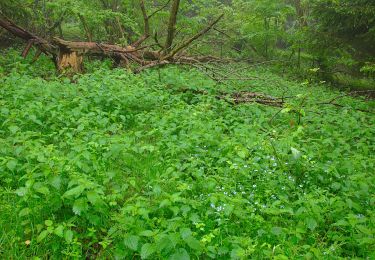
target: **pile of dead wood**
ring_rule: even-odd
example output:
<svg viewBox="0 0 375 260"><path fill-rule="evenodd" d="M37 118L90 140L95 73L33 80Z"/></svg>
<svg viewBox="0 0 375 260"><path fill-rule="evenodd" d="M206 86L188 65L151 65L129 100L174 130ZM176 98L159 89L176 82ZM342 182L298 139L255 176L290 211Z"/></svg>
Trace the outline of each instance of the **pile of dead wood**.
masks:
<svg viewBox="0 0 375 260"><path fill-rule="evenodd" d="M50 56L53 60L59 72L69 71L73 73L81 73L83 70L83 56L86 55L110 57L126 67L131 68L136 72L140 72L148 68L170 64L181 64L183 65L196 64L209 61L215 59L214 57L194 57L186 55L184 50L196 40L200 38L210 30L219 22L223 15L220 15L200 31L194 35L178 43L175 43L176 27L177 17L179 10L180 0L170 0L155 11L150 14L148 14L143 0L139 0L139 5L143 15L144 27L144 32L142 36L130 45L125 47L118 45L93 42L78 42L68 41L55 37L48 39L43 38L28 31L22 28L0 13L0 26L17 37L27 42L27 44L22 54L23 58L27 56L32 46L35 46L38 50L35 55L34 60L38 59L39 55L43 53ZM161 44L156 34L152 38L153 43L143 46L146 40L151 38L150 27L150 20L155 14L168 7L170 4L170 9L167 30L167 36L164 44Z"/></svg>
<svg viewBox="0 0 375 260"><path fill-rule="evenodd" d="M228 97L229 96L221 96L222 99L225 99L232 102L236 104L246 103L250 103L255 102L253 103L258 103L270 106L279 107L283 107L284 103L284 99L283 98L275 97L262 93L243 91L239 92L236 92L232 94Z"/></svg>

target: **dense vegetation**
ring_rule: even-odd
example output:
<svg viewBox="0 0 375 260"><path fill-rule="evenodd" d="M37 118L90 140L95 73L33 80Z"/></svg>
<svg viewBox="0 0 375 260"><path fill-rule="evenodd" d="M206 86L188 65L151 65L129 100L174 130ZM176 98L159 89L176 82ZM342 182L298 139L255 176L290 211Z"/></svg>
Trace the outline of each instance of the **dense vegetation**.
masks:
<svg viewBox="0 0 375 260"><path fill-rule="evenodd" d="M342 97L343 108L317 104L340 94L319 84L306 85L281 78L263 68L253 68L247 74L262 78L245 84L218 85L197 72L172 68L156 71L137 76L119 69L109 70L105 64L93 63L88 74L75 77L74 82L51 75L48 62L43 59L38 67L31 66L13 51L7 51L1 61L0 168L1 224L0 255L5 258L38 256L42 258L80 257L127 258L131 257L184 259L200 257L219 258L297 258L373 257L375 224L374 197L374 115L354 109L371 109L373 105L348 96ZM266 92L274 95L299 96L276 116L277 109L259 104L234 105L216 98L221 91L232 92L241 90ZM303 114L299 126L297 110ZM197 90L207 91L204 95L195 94Z"/></svg>
<svg viewBox="0 0 375 260"><path fill-rule="evenodd" d="M375 3L369 0L191 0L187 1L83 0L1 0L0 8L0 259L326 259L375 259L375 127L374 75ZM144 38L137 48L155 50L160 47L161 58L166 57L203 28L210 29L183 49L184 58L203 57L199 63L149 67L138 74L133 73L137 65L125 65L106 53L84 51L84 73L68 73L55 68L56 50L37 56L42 44L29 41L35 49L25 48L24 38L11 36L8 19L50 43L57 36L66 40L95 43L101 48L103 41L120 48ZM175 28L168 28L168 20L173 20L173 6L180 2ZM223 12L225 16L210 27L205 26Z"/></svg>
<svg viewBox="0 0 375 260"><path fill-rule="evenodd" d="M276 62L285 66L295 74L305 76L309 69L318 69L320 79L351 88L373 88L375 72L375 2L371 0L227 0L152 1L145 1L146 14L152 15L149 20L149 36L144 45L153 45L153 49L163 43L167 35L167 28L169 9L164 3L180 2L180 9L177 19L176 42L185 39L199 30L223 12L224 16L217 26L202 40L189 47L189 53L204 54L248 60ZM55 36L72 40L85 40L120 44L124 46L135 41L144 32L143 16L139 6L140 0L81 0L77 1L67 0L3 0L0 4L0 12L13 19L20 25L46 38ZM4 43L8 37L0 32ZM153 43L153 38L159 38L157 44Z"/></svg>

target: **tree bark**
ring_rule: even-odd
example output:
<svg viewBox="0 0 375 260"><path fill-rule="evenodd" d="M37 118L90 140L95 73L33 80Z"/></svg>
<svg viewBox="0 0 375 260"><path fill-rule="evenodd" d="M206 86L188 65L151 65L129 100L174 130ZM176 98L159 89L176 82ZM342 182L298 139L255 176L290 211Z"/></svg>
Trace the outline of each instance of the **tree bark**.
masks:
<svg viewBox="0 0 375 260"><path fill-rule="evenodd" d="M171 50L175 34L177 18L177 16L179 8L180 0L174 0L171 7L169 20L168 29L168 33L165 45L165 53L169 53Z"/></svg>
<svg viewBox="0 0 375 260"><path fill-rule="evenodd" d="M56 65L59 73L69 75L75 74L84 72L83 71L83 55L75 51L72 52L68 51L64 51L60 50Z"/></svg>
<svg viewBox="0 0 375 260"><path fill-rule="evenodd" d="M137 47L141 45L150 35L150 28L149 21L149 17L147 14L144 2L144 0L140 0L140 8L142 12L144 23L144 33L137 41L132 44L132 46Z"/></svg>
<svg viewBox="0 0 375 260"><path fill-rule="evenodd" d="M46 54L55 52L55 46L54 46L47 41L29 32L18 26L11 21L5 17L0 16L0 26L2 27L15 36L20 38L28 42L31 42L44 52Z"/></svg>
<svg viewBox="0 0 375 260"><path fill-rule="evenodd" d="M101 44L94 42L75 42L63 40L55 37L54 39L53 37L53 42L61 48L59 49L65 49L70 51L71 52L75 52L89 54L100 54L111 55L111 54L115 55L117 54L132 53L136 52L136 50L133 46L122 47L118 45L106 44Z"/></svg>

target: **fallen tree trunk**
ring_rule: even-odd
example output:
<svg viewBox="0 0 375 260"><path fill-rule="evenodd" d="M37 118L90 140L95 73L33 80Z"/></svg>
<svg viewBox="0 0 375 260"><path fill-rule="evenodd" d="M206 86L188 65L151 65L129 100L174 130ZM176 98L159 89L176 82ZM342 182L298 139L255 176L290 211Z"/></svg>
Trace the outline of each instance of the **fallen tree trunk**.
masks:
<svg viewBox="0 0 375 260"><path fill-rule="evenodd" d="M131 46L123 47L116 45L96 43L97 42L78 42L68 41L55 37L54 39L53 37L53 42L62 49L64 49L68 50L72 52L78 52L82 54L95 54L118 55L126 53L136 52L135 48Z"/></svg>
<svg viewBox="0 0 375 260"><path fill-rule="evenodd" d="M31 45L36 45L40 50L46 54L56 53L55 52L56 47L52 44L46 40L38 36L33 34L18 26L13 22L5 17L0 17L0 26L15 36L24 40L28 42L28 45L25 50L31 48ZM27 56L28 51L24 51L22 55Z"/></svg>
<svg viewBox="0 0 375 260"><path fill-rule="evenodd" d="M119 64L124 64L129 68L131 63L134 64L134 72L140 72L146 69L158 66L163 66L169 64L184 64L182 65L202 63L204 61L219 60L216 58L208 57L192 57L182 53L192 42L201 37L213 28L213 26L219 22L223 15L221 15L196 34L184 41L176 44L172 47L175 35L177 16L179 9L179 0L173 0L171 5L169 22L167 30L168 33L164 47L160 44L155 36L155 43L147 46L140 47L150 35L150 18L163 9L169 4L170 0L160 8L148 15L143 0L140 0L140 8L143 14L144 26L144 34L136 41L132 44L124 47L118 45L93 42L78 42L68 41L55 37L50 40L44 39L20 27L5 17L0 16L0 26L16 36L28 42L22 54L25 58L32 46L36 47L42 52L48 55L51 55L58 71L61 73L69 72L70 74L83 72L83 55L92 55L112 58ZM38 51L34 60L41 54ZM159 47L159 51L154 49L155 45Z"/></svg>
<svg viewBox="0 0 375 260"><path fill-rule="evenodd" d="M283 107L285 102L284 102L283 98L280 98L267 95L263 93L262 93L242 91L240 92L233 93L229 95L227 94L216 97L219 99L222 99L234 104L249 103L257 103L269 106L278 107Z"/></svg>

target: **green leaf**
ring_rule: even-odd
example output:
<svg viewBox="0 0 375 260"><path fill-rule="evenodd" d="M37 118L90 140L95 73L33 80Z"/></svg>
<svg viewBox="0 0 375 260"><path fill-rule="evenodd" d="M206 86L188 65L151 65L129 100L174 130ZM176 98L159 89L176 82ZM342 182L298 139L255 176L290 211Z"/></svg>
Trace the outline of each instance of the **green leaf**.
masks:
<svg viewBox="0 0 375 260"><path fill-rule="evenodd" d="M72 242L73 240L73 233L72 231L68 229L68 230L65 231L64 236L65 240L68 244Z"/></svg>
<svg viewBox="0 0 375 260"><path fill-rule="evenodd" d="M43 186L36 188L35 191L44 195L48 195L50 192L48 188L49 187Z"/></svg>
<svg viewBox="0 0 375 260"><path fill-rule="evenodd" d="M150 237L154 235L154 234L155 233L150 230L146 230L139 233L140 236Z"/></svg>
<svg viewBox="0 0 375 260"><path fill-rule="evenodd" d="M272 227L271 230L272 234L277 235L277 236L282 234L282 228L280 227Z"/></svg>
<svg viewBox="0 0 375 260"><path fill-rule="evenodd" d="M180 248L176 250L169 258L169 260L190 260L190 257L187 251L183 248Z"/></svg>
<svg viewBox="0 0 375 260"><path fill-rule="evenodd" d="M229 250L226 246L222 246L218 248L218 255L224 255L228 253L229 251Z"/></svg>
<svg viewBox="0 0 375 260"><path fill-rule="evenodd" d="M25 187L21 187L15 191L16 194L21 197L25 196L28 191Z"/></svg>
<svg viewBox="0 0 375 260"><path fill-rule="evenodd" d="M316 229L314 228L316 228L318 224L316 220L312 218L307 218L306 220L306 224L308 228L312 231Z"/></svg>
<svg viewBox="0 0 375 260"><path fill-rule="evenodd" d="M242 148L238 150L237 153L240 158L245 159L246 159L248 155L248 151L246 149Z"/></svg>
<svg viewBox="0 0 375 260"><path fill-rule="evenodd" d="M63 195L64 198L74 197L76 198L80 195L81 195L85 188L81 186L78 186L65 192Z"/></svg>
<svg viewBox="0 0 375 260"><path fill-rule="evenodd" d="M180 232L181 236L182 239L186 239L188 237L192 235L192 231L188 228L181 228Z"/></svg>
<svg viewBox="0 0 375 260"><path fill-rule="evenodd" d="M159 239L155 239L155 244L158 249L159 253L160 252L164 250L170 251L169 250L173 249L174 246L172 241L171 240L168 235L162 235L157 238Z"/></svg>
<svg viewBox="0 0 375 260"><path fill-rule="evenodd" d="M45 225L48 227L53 225L53 221L51 220L45 220Z"/></svg>
<svg viewBox="0 0 375 260"><path fill-rule="evenodd" d="M283 109L282 108L281 113L287 113L291 111L291 108L288 107Z"/></svg>
<svg viewBox="0 0 375 260"><path fill-rule="evenodd" d="M201 249L200 243L197 239L192 236L190 236L184 239L184 240L190 248L194 249L196 251L200 251Z"/></svg>
<svg viewBox="0 0 375 260"><path fill-rule="evenodd" d="M64 235L64 227L63 225L59 225L55 228L54 232L56 235L62 238Z"/></svg>
<svg viewBox="0 0 375 260"><path fill-rule="evenodd" d="M81 124L77 127L77 131L80 132L84 130L85 126L82 124Z"/></svg>
<svg viewBox="0 0 375 260"><path fill-rule="evenodd" d="M9 170L14 171L16 169L17 165L17 160L12 160L14 159L10 160L9 160L6 165Z"/></svg>
<svg viewBox="0 0 375 260"><path fill-rule="evenodd" d="M302 153L298 150L295 148L291 147L291 151L294 159L297 160L301 157Z"/></svg>
<svg viewBox="0 0 375 260"><path fill-rule="evenodd" d="M370 238L374 232L374 231L370 229L365 226L361 225L357 225L356 228L361 232L369 236Z"/></svg>
<svg viewBox="0 0 375 260"><path fill-rule="evenodd" d="M341 184L337 182L334 182L334 184L333 182L331 186L333 190L337 191L341 188Z"/></svg>
<svg viewBox="0 0 375 260"><path fill-rule="evenodd" d="M172 204L170 200L169 199L165 199L162 201L161 202L159 206L160 208L167 207L171 206Z"/></svg>
<svg viewBox="0 0 375 260"><path fill-rule="evenodd" d="M20 128L18 126L14 125L10 126L8 128L11 133L14 134L18 131L19 131Z"/></svg>
<svg viewBox="0 0 375 260"><path fill-rule="evenodd" d="M46 238L49 233L47 230L42 231L40 234L39 234L37 238L37 242L40 242Z"/></svg>
<svg viewBox="0 0 375 260"><path fill-rule="evenodd" d="M141 249L141 257L142 259L146 259L151 256L151 255L155 253L156 249L154 245L149 243L147 243L143 245Z"/></svg>
<svg viewBox="0 0 375 260"><path fill-rule="evenodd" d="M124 245L130 249L134 251L136 251L137 250L140 237L135 235L129 235L125 237L123 243L124 241Z"/></svg>
<svg viewBox="0 0 375 260"><path fill-rule="evenodd" d="M244 249L240 248L236 248L231 251L231 256L230 254L231 259L242 259L244 258L246 253Z"/></svg>
<svg viewBox="0 0 375 260"><path fill-rule="evenodd" d="M77 215L81 215L81 213L87 211L88 209L88 205L86 199L82 198L77 200L76 200L73 205L73 212Z"/></svg>
<svg viewBox="0 0 375 260"><path fill-rule="evenodd" d="M22 208L24 209L20 210L19 215L19 217L21 217L29 215L31 211L29 208Z"/></svg>
<svg viewBox="0 0 375 260"><path fill-rule="evenodd" d="M57 189L60 189L61 185L61 183L62 181L60 176L53 176L49 181L50 185L53 187Z"/></svg>
<svg viewBox="0 0 375 260"><path fill-rule="evenodd" d="M37 158L38 162L46 162L46 159L43 154L38 154Z"/></svg>
<svg viewBox="0 0 375 260"><path fill-rule="evenodd" d="M94 205L98 205L96 204L101 201L101 199L98 193L94 191L88 191L87 194L87 198L90 203Z"/></svg>
<svg viewBox="0 0 375 260"><path fill-rule="evenodd" d="M333 226L349 226L349 224L346 220L342 219L333 224Z"/></svg>

